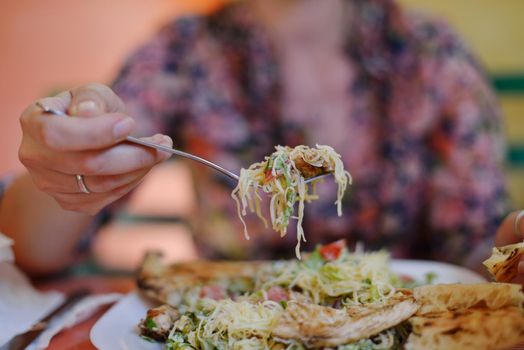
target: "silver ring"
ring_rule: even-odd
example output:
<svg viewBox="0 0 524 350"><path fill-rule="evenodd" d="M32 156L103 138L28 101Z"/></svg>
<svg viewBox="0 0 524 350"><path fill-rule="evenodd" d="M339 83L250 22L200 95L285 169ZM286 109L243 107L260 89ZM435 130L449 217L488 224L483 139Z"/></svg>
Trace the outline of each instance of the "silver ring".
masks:
<svg viewBox="0 0 524 350"><path fill-rule="evenodd" d="M514 231L515 235L517 235L519 239L523 239L524 238L519 226L520 221L524 216L524 210L520 210L517 215L514 221Z"/></svg>
<svg viewBox="0 0 524 350"><path fill-rule="evenodd" d="M87 187L84 181L83 175L75 175L77 183L81 192L86 194L90 194L91 193Z"/></svg>

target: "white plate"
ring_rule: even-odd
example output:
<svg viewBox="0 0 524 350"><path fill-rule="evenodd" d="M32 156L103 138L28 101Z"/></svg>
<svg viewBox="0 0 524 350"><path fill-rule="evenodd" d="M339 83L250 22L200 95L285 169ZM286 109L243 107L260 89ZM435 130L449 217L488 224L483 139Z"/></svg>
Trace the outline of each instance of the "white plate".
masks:
<svg viewBox="0 0 524 350"><path fill-rule="evenodd" d="M149 342L139 337L137 327L138 322L145 316L147 310L154 305L142 298L135 291L130 293L122 299L102 316L91 330L90 338L95 347L104 350L161 350L163 345ZM436 273L436 278L434 283L476 283L485 282L485 279L476 273L461 267L438 262L406 260L393 260L391 264L393 271L400 274L409 276L418 280L424 280L426 274L430 272Z"/></svg>
<svg viewBox="0 0 524 350"><path fill-rule="evenodd" d="M155 305L140 297L136 291L132 291L123 298L103 315L92 328L90 334L91 341L96 348L104 350L159 350L163 348L160 344L149 342L141 338L138 334L137 323L144 318L148 309Z"/></svg>
<svg viewBox="0 0 524 350"><path fill-rule="evenodd" d="M409 260L393 259L390 266L395 273L402 275L406 275L420 281L424 281L426 274L431 272L437 274L433 282L437 284L460 283L481 283L487 281L480 274L465 268L458 266L440 262L417 260Z"/></svg>

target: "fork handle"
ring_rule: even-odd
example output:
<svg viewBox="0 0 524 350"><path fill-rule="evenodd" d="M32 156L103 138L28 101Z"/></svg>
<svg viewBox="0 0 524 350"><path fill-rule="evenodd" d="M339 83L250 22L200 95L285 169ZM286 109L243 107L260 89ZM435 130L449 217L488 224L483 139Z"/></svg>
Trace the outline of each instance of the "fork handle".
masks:
<svg viewBox="0 0 524 350"><path fill-rule="evenodd" d="M192 154L175 149L162 145L140 139L130 136L126 137L126 141L129 142L151 148L166 152L183 157L199 162L212 168L216 170L237 181L240 180L238 176L230 171L221 167L214 163L210 162L210 161Z"/></svg>

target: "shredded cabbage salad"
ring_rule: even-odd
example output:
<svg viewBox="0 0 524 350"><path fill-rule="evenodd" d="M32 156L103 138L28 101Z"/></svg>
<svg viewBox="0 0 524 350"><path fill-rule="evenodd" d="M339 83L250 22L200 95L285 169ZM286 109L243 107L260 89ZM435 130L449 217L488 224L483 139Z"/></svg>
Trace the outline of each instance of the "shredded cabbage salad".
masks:
<svg viewBox="0 0 524 350"><path fill-rule="evenodd" d="M271 338L272 331L284 309L280 303L269 301L254 304L246 301L236 302L229 299L218 301L208 299L207 304L191 313L186 313L176 322L169 335L166 345L166 349L243 349L270 349L274 347L276 341Z"/></svg>
<svg viewBox="0 0 524 350"><path fill-rule="evenodd" d="M399 277L389 269L389 254L383 251L370 253L358 252L350 253L345 247L341 249L336 257L328 256L330 249L338 245L346 245L343 240L316 249L302 261L294 261L276 262L270 269L272 273L265 275L263 271L256 282L256 289L266 290L273 286L281 286L287 289L300 291L301 297L318 305L330 306L337 302L347 305L378 303L384 303L395 294L397 287L401 286Z"/></svg>
<svg viewBox="0 0 524 350"><path fill-rule="evenodd" d="M280 317L285 310L289 302L298 301L339 308L343 308L355 305L385 303L396 294L398 288L403 287L400 278L391 271L388 265L390 256L385 252L365 253L360 251L350 252L346 249L344 240L318 247L300 261L280 261L269 265L255 276L251 290L227 299L215 300L208 298L195 299L187 304L177 306L181 314L171 330L165 345L167 350L186 349L211 350L240 349L252 350L261 349L295 350L306 349L303 345L293 340L273 338L272 332ZM404 324L384 331L371 338L361 340L354 343L338 346L335 350L400 349L408 333ZM285 300L271 300L271 289L277 286L287 293Z"/></svg>
<svg viewBox="0 0 524 350"><path fill-rule="evenodd" d="M332 173L338 186L336 203L338 216L342 216L342 198L347 187L351 182L351 176L344 168L340 155L329 146L323 145L318 145L314 148L301 145L294 148L283 146L276 146L276 151L261 162L252 164L248 169L241 169L238 185L232 192L232 196L237 203L238 215L244 226L244 233L247 240L249 236L246 223L243 217L247 215L247 209L257 214L267 227L267 221L262 214L261 209L262 197L259 190L270 195L270 216L272 228L282 236L286 235L288 226L291 218L297 219L297 238L296 255L300 259L300 243L306 240L302 226L305 203L318 198L314 191L315 180L312 184L312 192L309 191L309 186L305 182L307 178L327 172ZM297 161L306 166L313 172L310 176L303 174L298 166ZM298 209L296 217L294 213L295 202L298 202Z"/></svg>

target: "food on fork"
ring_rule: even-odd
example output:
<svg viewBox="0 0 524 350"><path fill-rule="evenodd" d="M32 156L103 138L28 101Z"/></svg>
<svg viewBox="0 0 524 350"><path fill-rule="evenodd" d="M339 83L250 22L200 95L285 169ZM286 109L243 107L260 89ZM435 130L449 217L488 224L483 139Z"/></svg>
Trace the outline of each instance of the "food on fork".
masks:
<svg viewBox="0 0 524 350"><path fill-rule="evenodd" d="M302 227L305 203L318 198L315 192L315 180L311 185L313 191L309 191L309 185L304 182L308 179L326 173L332 173L338 186L336 202L338 216L342 216L342 198L347 187L351 182L351 176L344 168L340 155L329 146L317 144L315 148L301 145L294 148L283 146L276 146L276 150L262 162L255 163L246 169L241 169L238 185L232 192L232 196L237 203L238 215L244 226L244 232L247 239L249 239L247 225L243 218L247 213L248 207L251 212L255 212L267 227L267 220L262 216L261 205L262 198L260 190L270 195L270 216L272 228L282 236L286 235L288 226L291 218L297 219L297 236L296 255L300 259L300 243L306 239ZM297 213L295 216L295 205L298 201Z"/></svg>

